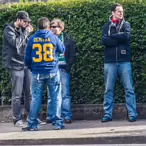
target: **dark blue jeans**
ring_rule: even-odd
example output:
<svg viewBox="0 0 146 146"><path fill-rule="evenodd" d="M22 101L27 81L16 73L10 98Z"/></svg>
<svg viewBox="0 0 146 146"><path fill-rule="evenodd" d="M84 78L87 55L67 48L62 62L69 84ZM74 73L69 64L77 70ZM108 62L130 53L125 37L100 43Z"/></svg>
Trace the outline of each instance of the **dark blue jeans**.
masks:
<svg viewBox="0 0 146 146"><path fill-rule="evenodd" d="M39 74L32 74L32 99L30 107L30 111L28 121L28 127L33 128L37 128L38 124L38 120L37 120L40 109L42 102L43 93L45 86L46 85L47 85L48 91L49 95L48 93L49 98L51 98L52 116L52 124L54 127L57 126L63 127L63 121L61 117L61 105L62 101L61 94L61 88L60 77L59 70L57 73Z"/></svg>
<svg viewBox="0 0 146 146"><path fill-rule="evenodd" d="M123 62L121 63L108 63L104 64L105 82L104 104L104 116L111 118L112 118L112 114L113 110L114 102L113 98L114 90L115 83L117 78L117 74L121 75L120 76L121 81L122 80L125 91L126 97L126 105L128 112L130 118L131 116L135 117L137 116L136 107L136 99L133 87L132 78L132 74L131 63L129 62Z"/></svg>

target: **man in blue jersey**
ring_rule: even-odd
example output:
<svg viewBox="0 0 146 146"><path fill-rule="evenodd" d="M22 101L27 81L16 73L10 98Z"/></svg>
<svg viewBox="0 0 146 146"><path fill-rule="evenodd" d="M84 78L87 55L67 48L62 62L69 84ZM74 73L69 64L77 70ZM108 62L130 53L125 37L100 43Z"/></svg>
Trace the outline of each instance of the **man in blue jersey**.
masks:
<svg viewBox="0 0 146 146"><path fill-rule="evenodd" d="M62 43L57 36L54 35L50 30L50 22L47 17L43 17L38 20L37 25L39 30L33 35L30 37L26 50L25 63L32 72L32 99L30 107L30 111L28 119L28 123L27 127L23 127L22 130L27 131L34 131L38 130L38 121L37 119L40 108L42 102L42 98L45 85L49 86L48 87L48 92L50 97L52 101L52 121L53 129L58 130L64 128L63 119L62 121L61 114L61 106L62 100L61 96L60 75L58 69L58 60L57 53L64 53L65 49L64 45Z"/></svg>

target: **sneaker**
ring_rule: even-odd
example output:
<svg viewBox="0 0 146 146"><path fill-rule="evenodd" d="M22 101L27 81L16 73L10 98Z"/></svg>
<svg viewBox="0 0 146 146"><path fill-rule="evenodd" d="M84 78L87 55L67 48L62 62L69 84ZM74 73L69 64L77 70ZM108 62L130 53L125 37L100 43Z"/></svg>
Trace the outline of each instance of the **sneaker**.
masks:
<svg viewBox="0 0 146 146"><path fill-rule="evenodd" d="M102 123L107 122L113 121L111 120L113 119L105 116L104 116L101 120Z"/></svg>
<svg viewBox="0 0 146 146"><path fill-rule="evenodd" d="M131 118L130 116L128 121L131 122L136 122L136 117L131 116Z"/></svg>
<svg viewBox="0 0 146 146"><path fill-rule="evenodd" d="M42 121L38 118L38 120L37 118L38 124L43 125L45 125L47 123Z"/></svg>
<svg viewBox="0 0 146 146"><path fill-rule="evenodd" d="M21 130L26 131L38 131L38 128L31 128L27 126L21 128L23 129Z"/></svg>
<svg viewBox="0 0 146 146"><path fill-rule="evenodd" d="M68 124L72 123L72 120L70 119L66 119L63 121L67 124Z"/></svg>
<svg viewBox="0 0 146 146"><path fill-rule="evenodd" d="M17 127L22 127L26 126L23 122L22 120L17 120L19 121L14 122L14 126Z"/></svg>
<svg viewBox="0 0 146 146"><path fill-rule="evenodd" d="M53 125L53 130L60 130L65 128L66 127L62 125L62 126L55 125L54 127Z"/></svg>
<svg viewBox="0 0 146 146"><path fill-rule="evenodd" d="M46 119L46 123L48 124L52 123L52 121L48 119Z"/></svg>

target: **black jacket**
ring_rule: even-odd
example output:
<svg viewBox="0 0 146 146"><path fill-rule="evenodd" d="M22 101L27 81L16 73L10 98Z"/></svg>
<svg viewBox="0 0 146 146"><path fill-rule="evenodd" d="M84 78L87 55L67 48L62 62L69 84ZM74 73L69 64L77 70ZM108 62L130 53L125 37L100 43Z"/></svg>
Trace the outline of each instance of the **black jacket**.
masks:
<svg viewBox="0 0 146 146"><path fill-rule="evenodd" d="M17 29L14 24L14 22L9 23L4 29L3 44L2 55L3 63L3 67L11 69L20 70L22 70L24 67L24 58L25 50L27 43L27 35L25 31L21 31L23 30L21 28Z"/></svg>
<svg viewBox="0 0 146 146"><path fill-rule="evenodd" d="M66 65L59 65L59 68L64 69L67 71L65 72L70 72L72 66L75 62L76 56L76 46L72 39L65 33L64 34L64 43L66 50L65 51L65 55Z"/></svg>
<svg viewBox="0 0 146 146"><path fill-rule="evenodd" d="M117 26L111 22L111 16L109 20L104 26L102 32L102 44L104 47L104 59L105 63L116 62L129 62L131 57L130 40L130 36L131 28L129 23L123 20L121 20Z"/></svg>

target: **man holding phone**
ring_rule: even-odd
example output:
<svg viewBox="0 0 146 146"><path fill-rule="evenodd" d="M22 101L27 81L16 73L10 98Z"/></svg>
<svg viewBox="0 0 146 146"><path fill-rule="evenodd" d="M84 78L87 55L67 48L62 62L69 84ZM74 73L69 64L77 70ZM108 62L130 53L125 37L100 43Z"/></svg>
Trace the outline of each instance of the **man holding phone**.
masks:
<svg viewBox="0 0 146 146"><path fill-rule="evenodd" d="M12 103L13 119L14 125L19 127L23 127L25 125L24 124L21 119L21 102L22 90L23 92L25 97L24 99L24 103L27 114L28 113L30 109L30 105L31 93L30 87L31 77L29 69L24 65L24 58L25 50L27 43L28 36L33 30L33 28L31 24L30 25L31 19L29 18L29 14L25 11L18 11L16 15L16 20L15 22L11 22L4 28L3 45L3 49L2 53L3 57L3 67L7 69L11 77L11 82L12 86L11 90L12 94Z"/></svg>

